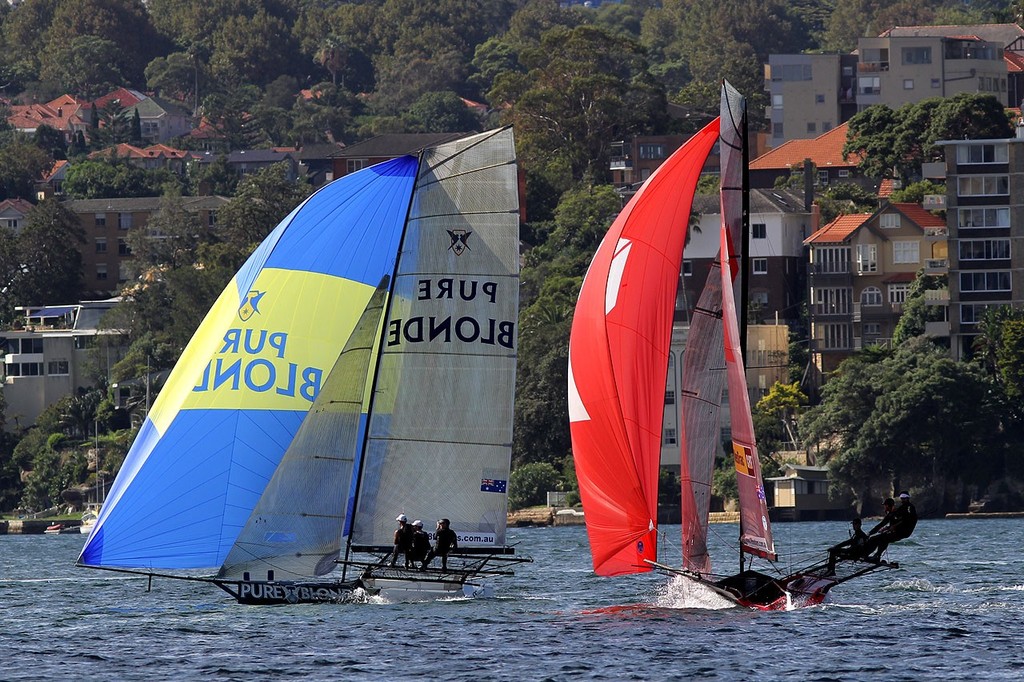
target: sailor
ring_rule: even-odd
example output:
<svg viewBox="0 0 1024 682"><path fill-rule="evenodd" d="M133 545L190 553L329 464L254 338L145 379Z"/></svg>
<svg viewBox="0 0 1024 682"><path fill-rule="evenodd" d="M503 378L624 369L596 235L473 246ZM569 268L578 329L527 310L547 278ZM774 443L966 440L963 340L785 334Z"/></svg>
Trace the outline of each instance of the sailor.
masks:
<svg viewBox="0 0 1024 682"><path fill-rule="evenodd" d="M412 539L412 546L408 553L410 563L423 562L431 548L429 535L423 529L423 522L417 518L412 524L414 531Z"/></svg>
<svg viewBox="0 0 1024 682"><path fill-rule="evenodd" d="M425 570L435 556L440 556L442 560L442 570L447 570L447 557L450 551L458 549L457 542L457 535L450 527L450 521L446 518L438 520L434 546L427 555L421 567Z"/></svg>
<svg viewBox="0 0 1024 682"><path fill-rule="evenodd" d="M885 516L881 523L872 530L872 536L867 543L865 549L865 555L875 552L871 560L880 561L882 554L890 543L905 539L910 536L916 527L917 519L916 509L910 501L910 494L906 491L902 491L899 495L901 506ZM873 535L877 529L879 531L877 535Z"/></svg>
<svg viewBox="0 0 1024 682"><path fill-rule="evenodd" d="M828 567L826 575L834 575L837 559L858 559L866 555L865 546L868 540L868 536L862 529L862 520L858 517L851 520L852 530L851 538L828 549Z"/></svg>
<svg viewBox="0 0 1024 682"><path fill-rule="evenodd" d="M412 542L414 531L413 527L408 524L407 517L404 513L397 515L396 520L399 525L394 534L394 549L390 561L390 566L395 566L400 553L404 555L406 568L410 567L409 551L412 547Z"/></svg>

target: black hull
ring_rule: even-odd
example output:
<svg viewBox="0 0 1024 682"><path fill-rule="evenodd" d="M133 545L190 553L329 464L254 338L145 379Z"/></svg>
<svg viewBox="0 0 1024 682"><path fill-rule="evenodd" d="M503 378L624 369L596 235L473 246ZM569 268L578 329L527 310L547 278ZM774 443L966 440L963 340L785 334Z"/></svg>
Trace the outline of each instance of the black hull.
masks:
<svg viewBox="0 0 1024 682"><path fill-rule="evenodd" d="M289 582L285 581L254 581L213 579L212 582L236 599L240 604L253 605L298 604L331 604L350 603L358 600L357 590L362 591L363 586L360 581Z"/></svg>

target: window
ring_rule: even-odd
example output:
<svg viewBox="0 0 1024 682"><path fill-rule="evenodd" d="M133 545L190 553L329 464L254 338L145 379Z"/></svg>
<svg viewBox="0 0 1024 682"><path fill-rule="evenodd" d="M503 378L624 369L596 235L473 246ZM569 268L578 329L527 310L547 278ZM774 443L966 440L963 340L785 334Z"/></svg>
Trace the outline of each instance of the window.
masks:
<svg viewBox="0 0 1024 682"><path fill-rule="evenodd" d="M829 350L846 349L850 348L850 330L848 324L825 324L823 327L823 339L824 348Z"/></svg>
<svg viewBox="0 0 1024 682"><path fill-rule="evenodd" d="M15 377L22 376L42 376L44 367L42 362L36 363L14 363L7 366L7 375Z"/></svg>
<svg viewBox="0 0 1024 682"><path fill-rule="evenodd" d="M958 241L959 257L960 261L1010 259L1010 239L966 239Z"/></svg>
<svg viewBox="0 0 1024 682"><path fill-rule="evenodd" d="M752 270L752 274L767 274L768 270L768 262L767 258L751 258Z"/></svg>
<svg viewBox="0 0 1024 682"><path fill-rule="evenodd" d="M832 129L832 123L829 121L823 121L822 123L821 130L823 133L828 131Z"/></svg>
<svg viewBox="0 0 1024 682"><path fill-rule="evenodd" d="M119 237L118 242L118 254L121 256L131 256L131 250L129 245L125 239Z"/></svg>
<svg viewBox="0 0 1024 682"><path fill-rule="evenodd" d="M932 78L931 81L931 88L933 89L937 89L941 88L941 83L940 79L936 78Z"/></svg>
<svg viewBox="0 0 1024 682"><path fill-rule="evenodd" d="M817 180L818 184L823 186L829 184L829 175L827 170L817 170Z"/></svg>
<svg viewBox="0 0 1024 682"><path fill-rule="evenodd" d="M808 122L807 125L807 132L810 133L816 133L817 131L816 122Z"/></svg>
<svg viewBox="0 0 1024 682"><path fill-rule="evenodd" d="M6 225L9 229L17 231L19 228L20 221L17 219L6 219L5 222Z"/></svg>
<svg viewBox="0 0 1024 682"><path fill-rule="evenodd" d="M106 280L108 276L107 268L107 264L97 264L96 269L96 280Z"/></svg>
<svg viewBox="0 0 1024 682"><path fill-rule="evenodd" d="M128 281L130 273L129 262L127 261L122 261L119 263L118 278L119 283L123 283Z"/></svg>
<svg viewBox="0 0 1024 682"><path fill-rule="evenodd" d="M662 144L639 144L639 155L640 159L655 160L665 158L665 146Z"/></svg>
<svg viewBox="0 0 1024 682"><path fill-rule="evenodd" d="M133 221L133 215L130 213L118 213L118 228L121 230L125 230L129 229L132 225Z"/></svg>
<svg viewBox="0 0 1024 682"><path fill-rule="evenodd" d="M664 430L664 437L663 444L668 445L676 444L677 440L676 433L676 429L671 427L666 427Z"/></svg>
<svg viewBox="0 0 1024 682"><path fill-rule="evenodd" d="M958 196L983 196L1008 195L1008 175L973 175L971 176L961 176L957 179L958 187Z"/></svg>
<svg viewBox="0 0 1024 682"><path fill-rule="evenodd" d="M893 241L893 262L896 264L911 264L919 262L919 241Z"/></svg>
<svg viewBox="0 0 1024 682"><path fill-rule="evenodd" d="M671 389L666 389L665 396L665 404L670 405L675 404L675 392Z"/></svg>
<svg viewBox="0 0 1024 682"><path fill-rule="evenodd" d="M1006 144L976 144L970 145L962 144L957 146L957 164L981 164L1004 163L1008 163L1008 149Z"/></svg>
<svg viewBox="0 0 1024 682"><path fill-rule="evenodd" d="M783 105L784 99L782 94L772 94L772 107L775 109L783 109Z"/></svg>
<svg viewBox="0 0 1024 682"><path fill-rule="evenodd" d="M880 335L881 331L880 323L863 323L863 336L876 336Z"/></svg>
<svg viewBox="0 0 1024 682"><path fill-rule="evenodd" d="M820 93L819 93L815 95L815 100L817 104L821 104L825 102L825 95Z"/></svg>
<svg viewBox="0 0 1024 682"><path fill-rule="evenodd" d="M898 229L901 225L901 218L899 213L887 213L880 216L880 227L886 229Z"/></svg>
<svg viewBox="0 0 1024 682"><path fill-rule="evenodd" d="M777 68L772 70L773 80L790 81L807 81L812 79L812 70L810 64L784 64Z"/></svg>
<svg viewBox="0 0 1024 682"><path fill-rule="evenodd" d="M34 338L25 338L21 339L21 354L39 354L43 353L43 339L38 337Z"/></svg>
<svg viewBox="0 0 1024 682"><path fill-rule="evenodd" d="M958 220L958 226L963 229L996 227L1005 228L1010 228L1009 207L987 207L985 208L965 208L959 209Z"/></svg>
<svg viewBox="0 0 1024 682"><path fill-rule="evenodd" d="M857 246L857 272L861 274L875 272L877 271L877 246L873 244L862 244Z"/></svg>
<svg viewBox="0 0 1024 682"><path fill-rule="evenodd" d="M914 64L931 64L931 52L930 47L904 47L902 50L902 56L903 64L907 65Z"/></svg>
<svg viewBox="0 0 1024 682"><path fill-rule="evenodd" d="M914 90L914 79L903 79L903 90Z"/></svg>
<svg viewBox="0 0 1024 682"><path fill-rule="evenodd" d="M876 77L858 77L858 94L865 95L876 94L880 94L880 77L874 76Z"/></svg>
<svg viewBox="0 0 1024 682"><path fill-rule="evenodd" d="M784 137L784 127L782 122L773 122L772 127L773 133L773 137L780 138Z"/></svg>
<svg viewBox="0 0 1024 682"><path fill-rule="evenodd" d="M880 288L871 286L862 290L860 298L862 306L882 306L882 293Z"/></svg>
<svg viewBox="0 0 1024 682"><path fill-rule="evenodd" d="M982 321L984 314L989 308L1003 306L994 306L990 304L961 304L960 309L960 319L961 325L976 325Z"/></svg>
<svg viewBox="0 0 1024 682"><path fill-rule="evenodd" d="M840 178L849 178L850 176L850 171L847 169L837 169L837 176Z"/></svg>
<svg viewBox="0 0 1024 682"><path fill-rule="evenodd" d="M69 375L69 362L66 360L52 360L48 362L47 375Z"/></svg>
<svg viewBox="0 0 1024 682"><path fill-rule="evenodd" d="M749 302L754 305L759 306L763 311L768 305L768 292L763 291L749 292Z"/></svg>
<svg viewBox="0 0 1024 682"><path fill-rule="evenodd" d="M1011 287L1011 273L1008 271L989 271L985 272L960 272L960 288L961 292L1004 291L1010 291Z"/></svg>
<svg viewBox="0 0 1024 682"><path fill-rule="evenodd" d="M756 239L766 239L767 236L766 231L766 223L751 223L751 238Z"/></svg>
<svg viewBox="0 0 1024 682"><path fill-rule="evenodd" d="M849 247L815 247L811 255L813 264L815 265L815 272L826 274L844 273L849 271L850 267L850 251Z"/></svg>
<svg viewBox="0 0 1024 682"><path fill-rule="evenodd" d="M106 253L107 249L107 242L106 238L96 238L95 243L95 253Z"/></svg>
<svg viewBox="0 0 1024 682"><path fill-rule="evenodd" d="M217 212L211 209L208 213L207 218L208 226L212 227L216 226L217 222L216 218Z"/></svg>
<svg viewBox="0 0 1024 682"><path fill-rule="evenodd" d="M347 159L347 172L351 173L355 172L364 168L366 164L366 159Z"/></svg>
<svg viewBox="0 0 1024 682"><path fill-rule="evenodd" d="M106 213L96 213L94 216L94 221L96 226L100 227L106 225Z"/></svg>
<svg viewBox="0 0 1024 682"><path fill-rule="evenodd" d="M693 268L693 264L691 260L684 260L682 269L683 275L687 277L692 276Z"/></svg>
<svg viewBox="0 0 1024 682"><path fill-rule="evenodd" d="M910 285L909 283L894 283L888 285L888 296L890 304L901 304L905 302Z"/></svg>
<svg viewBox="0 0 1024 682"><path fill-rule="evenodd" d="M850 288L840 287L834 288L813 288L814 304L814 313L822 315L849 314L851 308L850 304L851 292Z"/></svg>

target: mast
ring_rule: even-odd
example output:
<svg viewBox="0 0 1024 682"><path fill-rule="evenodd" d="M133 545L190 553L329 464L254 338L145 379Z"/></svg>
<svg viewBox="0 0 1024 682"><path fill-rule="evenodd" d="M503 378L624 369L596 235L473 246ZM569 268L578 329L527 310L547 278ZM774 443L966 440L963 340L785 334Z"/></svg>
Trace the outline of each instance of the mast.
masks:
<svg viewBox="0 0 1024 682"><path fill-rule="evenodd" d="M352 533L362 479L362 469L364 465L369 441L369 434L377 384L386 335L380 332L378 340L376 361L373 368L373 375L361 445L352 473L355 483L351 504L351 513L347 514L345 523L350 527L346 541L344 562L342 566L342 582L346 579L352 544ZM388 294L381 320L384 324L389 317L394 299L394 293L403 251L409 227L409 221L420 178L420 172L423 161L423 149L417 155L416 175L405 213L404 220L395 260L387 290Z"/></svg>
<svg viewBox="0 0 1024 682"><path fill-rule="evenodd" d="M744 97L742 101L742 110L740 120L741 160L742 158L741 183L741 240L740 253L741 259L740 266L741 280L739 322L741 352L745 363L747 356L747 337L750 267L750 216L749 193L749 162L748 125L746 101Z"/></svg>

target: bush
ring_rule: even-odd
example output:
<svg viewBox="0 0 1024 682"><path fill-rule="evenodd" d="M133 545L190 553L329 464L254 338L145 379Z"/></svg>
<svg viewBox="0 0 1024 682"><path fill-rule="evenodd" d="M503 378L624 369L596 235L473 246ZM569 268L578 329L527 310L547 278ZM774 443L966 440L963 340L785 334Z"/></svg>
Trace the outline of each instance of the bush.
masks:
<svg viewBox="0 0 1024 682"><path fill-rule="evenodd" d="M549 463L530 463L519 467L510 474L508 501L510 508L514 510L525 507L546 504L546 492L561 489L561 476L554 466Z"/></svg>

